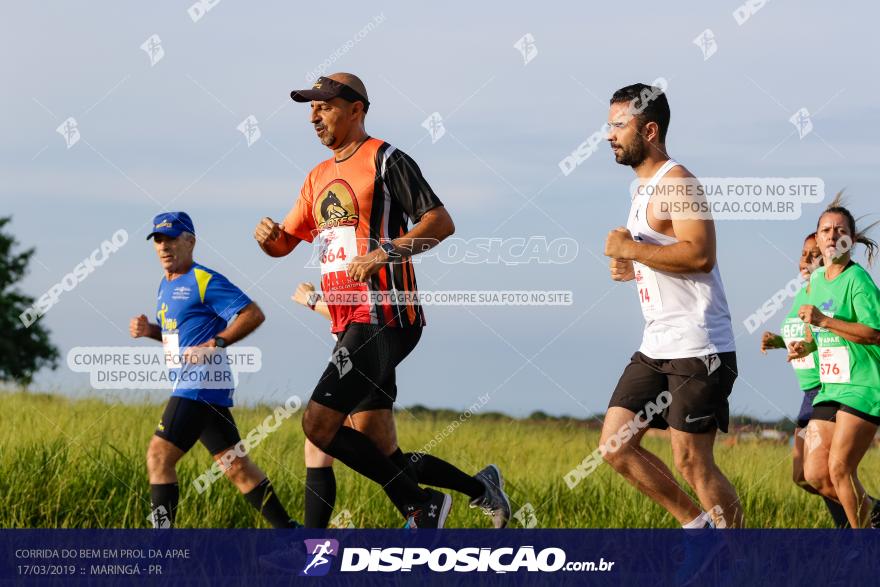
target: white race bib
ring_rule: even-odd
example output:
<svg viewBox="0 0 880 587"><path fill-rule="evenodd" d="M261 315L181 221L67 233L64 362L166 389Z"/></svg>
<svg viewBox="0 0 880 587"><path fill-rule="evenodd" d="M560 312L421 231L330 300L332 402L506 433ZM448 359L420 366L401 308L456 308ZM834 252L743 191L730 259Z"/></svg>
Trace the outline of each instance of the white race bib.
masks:
<svg viewBox="0 0 880 587"><path fill-rule="evenodd" d="M638 293L640 302L643 312L658 312L662 310L662 303L660 295L658 283L655 272L650 268L640 263L633 261L633 266Z"/></svg>
<svg viewBox="0 0 880 587"><path fill-rule="evenodd" d="M824 383L850 383L850 360L847 347L842 346L820 348L818 352L819 356L820 380Z"/></svg>
<svg viewBox="0 0 880 587"><path fill-rule="evenodd" d="M178 333L162 333L162 343L163 347L165 364L167 368L171 369L180 368L181 364L179 341L179 337Z"/></svg>
<svg viewBox="0 0 880 587"><path fill-rule="evenodd" d="M792 360L791 364L794 369L815 369L815 354L813 353L802 358ZM786 350L791 343L796 342L802 342L804 339L790 338L783 338L786 345Z"/></svg>
<svg viewBox="0 0 880 587"><path fill-rule="evenodd" d="M346 270L350 260L358 255L356 232L354 226L339 226L323 230L319 236L321 274L333 273Z"/></svg>

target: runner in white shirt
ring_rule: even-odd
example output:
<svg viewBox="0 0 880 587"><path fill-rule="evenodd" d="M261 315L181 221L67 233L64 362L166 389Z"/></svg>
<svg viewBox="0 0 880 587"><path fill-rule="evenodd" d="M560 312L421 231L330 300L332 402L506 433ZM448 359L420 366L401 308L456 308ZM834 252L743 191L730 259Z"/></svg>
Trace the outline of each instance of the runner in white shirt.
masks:
<svg viewBox="0 0 880 587"><path fill-rule="evenodd" d="M608 137L617 162L634 168L640 186L634 190L628 224L609 232L604 253L610 258L611 276L616 281L635 280L645 323L643 340L620 379L610 401L601 437L605 460L631 484L671 513L685 528L743 527L743 511L734 488L714 462L713 448L717 429L727 432L729 416L728 400L737 372L732 324L716 258L715 227L710 215L679 214L672 208L657 205L663 194L677 194L676 198L664 198L666 203L704 204L693 188L699 184L691 173L667 155L665 141L670 115L668 101L660 88L638 83L616 91L611 100ZM641 446L641 438L649 427L669 429L675 466L699 498L698 506L678 484L670 470L659 458ZM687 186L685 194L672 191L676 186Z"/></svg>

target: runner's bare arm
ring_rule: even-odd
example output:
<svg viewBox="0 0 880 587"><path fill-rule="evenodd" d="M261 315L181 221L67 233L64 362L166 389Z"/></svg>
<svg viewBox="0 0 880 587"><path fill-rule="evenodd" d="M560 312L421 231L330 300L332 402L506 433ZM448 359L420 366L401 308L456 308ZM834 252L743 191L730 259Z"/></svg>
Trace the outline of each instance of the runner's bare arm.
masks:
<svg viewBox="0 0 880 587"><path fill-rule="evenodd" d="M314 311L316 312L325 318L331 321L331 315L327 304L322 298L315 303Z"/></svg>
<svg viewBox="0 0 880 587"><path fill-rule="evenodd" d="M145 337L162 342L162 337L161 328L159 324L150 323L145 314L140 315L131 319L130 324L130 335L134 338Z"/></svg>
<svg viewBox="0 0 880 587"><path fill-rule="evenodd" d="M783 349L787 347L782 336L768 331L765 331L762 336L761 343L761 352L765 354L767 350L774 349Z"/></svg>
<svg viewBox="0 0 880 587"><path fill-rule="evenodd" d="M258 224L254 232L254 236L262 250L267 254L273 257L280 257L285 256L291 252L301 240L286 232L281 225L268 217L264 217Z"/></svg>
<svg viewBox="0 0 880 587"><path fill-rule="evenodd" d="M246 337L265 321L265 317L262 311L256 303L252 302L240 311L232 322L223 330L216 335L226 341L227 346L239 341ZM211 347L215 346L213 337L211 340L198 346L206 346Z"/></svg>
<svg viewBox="0 0 880 587"><path fill-rule="evenodd" d="M610 232L606 240L605 252L606 256L639 262L653 269L673 273L688 273L711 272L715 265L715 234L714 225L711 220L680 220L672 220L675 235L679 242L669 245L657 245L634 241L629 231L622 227Z"/></svg>
<svg viewBox="0 0 880 587"><path fill-rule="evenodd" d="M808 356L817 350L817 346L814 342L800 341L792 341L787 348L788 352L787 359L788 362Z"/></svg>
<svg viewBox="0 0 880 587"><path fill-rule="evenodd" d="M392 241L395 247L394 252L402 256L412 256L429 250L453 234L455 230L453 220L444 206L438 206L424 213L415 226L403 236Z"/></svg>
<svg viewBox="0 0 880 587"><path fill-rule="evenodd" d="M635 278L634 267L633 269L632 261L628 260L612 258L609 263L610 271L612 280L617 281L630 281Z"/></svg>
<svg viewBox="0 0 880 587"><path fill-rule="evenodd" d="M377 248L366 255L355 257L348 265L348 275L355 281L365 281L375 273L393 257L409 257L429 250L454 233L454 224L450 215L443 206L437 206L423 214L416 225L403 236L393 240L394 249L391 256L382 248Z"/></svg>
<svg viewBox="0 0 880 587"><path fill-rule="evenodd" d="M820 327L825 328L847 340L856 344L871 345L880 345L880 331L864 324L856 322L849 322L827 316L814 306L810 305L803 305L799 311L799 315L804 322Z"/></svg>
<svg viewBox="0 0 880 587"><path fill-rule="evenodd" d="M331 317L327 303L316 290L312 283L305 282L299 284L295 293L291 297L292 300L304 306L308 307L329 320Z"/></svg>
<svg viewBox="0 0 880 587"><path fill-rule="evenodd" d="M624 255L610 254L606 243L606 255L637 261L653 269L673 273L690 273L711 272L716 262L716 238L714 222L709 213L705 211L706 198L699 180L684 167L680 165L670 170L659 183L648 207L648 220L650 225L663 234L675 237L679 242L669 245L656 245L633 241L627 230L628 243L624 240L622 235L609 234L609 240L613 251L619 249L626 251Z"/></svg>

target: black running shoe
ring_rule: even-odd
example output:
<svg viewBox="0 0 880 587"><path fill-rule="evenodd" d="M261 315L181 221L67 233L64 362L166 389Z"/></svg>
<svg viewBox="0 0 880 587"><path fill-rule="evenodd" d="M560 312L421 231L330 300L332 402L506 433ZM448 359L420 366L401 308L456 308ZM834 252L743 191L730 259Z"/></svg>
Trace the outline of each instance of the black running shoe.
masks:
<svg viewBox="0 0 880 587"><path fill-rule="evenodd" d="M481 496L470 501L470 508L480 507L486 515L491 517L495 528L502 528L506 527L511 516L511 508L509 500L503 489L504 481L499 469L495 464L490 464L474 476L485 486L485 493Z"/></svg>
<svg viewBox="0 0 880 587"><path fill-rule="evenodd" d="M452 499L450 495L442 493L436 490L428 488L427 490L430 495L428 500L421 503L409 505L405 507L406 522L404 528L438 529L443 528L452 504Z"/></svg>

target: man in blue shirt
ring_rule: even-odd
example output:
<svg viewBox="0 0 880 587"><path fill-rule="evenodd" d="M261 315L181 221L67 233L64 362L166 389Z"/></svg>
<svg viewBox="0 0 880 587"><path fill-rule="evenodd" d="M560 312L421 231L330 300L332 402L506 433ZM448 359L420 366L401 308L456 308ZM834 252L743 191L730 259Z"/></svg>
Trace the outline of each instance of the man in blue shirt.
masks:
<svg viewBox="0 0 880 587"><path fill-rule="evenodd" d="M224 349L254 331L266 319L259 307L222 275L193 261L195 238L193 223L185 212L164 212L154 218L152 231L146 238L152 240L165 274L159 285L157 304L157 323L150 323L145 315L132 318L129 332L133 338L146 337L162 342L170 380L174 383L173 392L147 451L147 465L151 488L152 523L155 528L166 528L173 525L179 496L176 463L199 439L210 452L227 477L253 506L276 528L299 527L285 511L265 474L247 456L231 411L234 383Z"/></svg>

